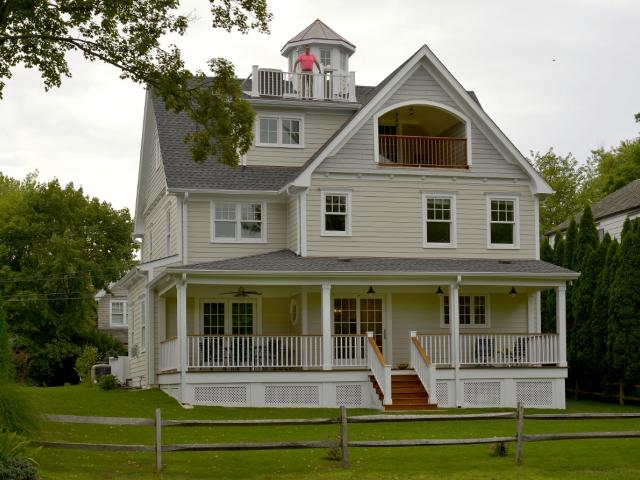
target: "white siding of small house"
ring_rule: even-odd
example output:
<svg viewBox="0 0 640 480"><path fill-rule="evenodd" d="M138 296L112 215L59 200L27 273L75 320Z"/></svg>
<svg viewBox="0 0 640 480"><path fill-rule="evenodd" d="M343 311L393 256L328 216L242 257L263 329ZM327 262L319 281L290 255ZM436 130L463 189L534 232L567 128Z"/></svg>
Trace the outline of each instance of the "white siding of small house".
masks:
<svg viewBox="0 0 640 480"><path fill-rule="evenodd" d="M245 243L233 242L227 243L211 242L211 201L193 201L188 204L187 236L188 256L189 263L197 263L258 254L287 248L288 243L287 234L287 203L267 201L267 241L263 243ZM249 201L261 201L261 199L255 199ZM234 201L228 199L224 201Z"/></svg>
<svg viewBox="0 0 640 480"><path fill-rule="evenodd" d="M617 215L605 218L601 220L597 221L597 228L602 229L612 237L617 239L620 241L622 231L625 220L628 218L632 220L640 217L640 211L635 210L637 211L627 212Z"/></svg>
<svg viewBox="0 0 640 480"><path fill-rule="evenodd" d="M336 111L313 109L291 109L258 107L254 106L256 113L255 139L254 144L247 154L246 159L248 165L295 166L300 166L306 162L309 157L313 155L340 126L354 113L350 110ZM292 115L293 117L302 116L304 127L304 148L272 147L255 145L259 139L259 117L261 115L278 115L283 116Z"/></svg>
<svg viewBox="0 0 640 480"><path fill-rule="evenodd" d="M363 173L380 172L375 163L374 152L374 123L372 117L349 139L335 155L327 159L318 167L317 172L354 172ZM526 175L520 166L506 160L496 149L482 132L472 122L471 129L472 167L467 171L463 170L449 171L450 176L456 176L461 182L466 177L479 176L526 179ZM425 66L420 65L404 84L399 87L381 107L379 111L400 102L424 100L443 104L471 117L468 107L457 103L451 98L428 71ZM405 173L402 168L394 170L386 168L384 174L396 173L401 174ZM429 169L424 169L416 175L429 175Z"/></svg>
<svg viewBox="0 0 640 480"><path fill-rule="evenodd" d="M360 178L341 178L315 174L307 198L307 247L309 256L362 256L460 258L505 258L534 259L536 254L535 235L534 199L527 184L508 181L473 179L459 180L412 177L364 176ZM456 199L457 248L423 248L423 229L422 194L430 192L455 192ZM519 202L520 249L487 249L487 192L518 196ZM352 214L352 236L321 236L321 190L347 190L351 192Z"/></svg>

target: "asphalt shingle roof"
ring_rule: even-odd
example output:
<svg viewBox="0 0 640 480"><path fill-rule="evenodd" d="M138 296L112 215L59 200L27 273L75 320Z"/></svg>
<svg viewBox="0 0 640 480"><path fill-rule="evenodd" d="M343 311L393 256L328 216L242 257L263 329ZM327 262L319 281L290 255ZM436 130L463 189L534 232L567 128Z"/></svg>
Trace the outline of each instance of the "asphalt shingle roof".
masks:
<svg viewBox="0 0 640 480"><path fill-rule="evenodd" d="M371 272L390 273L459 274L472 273L489 274L498 273L509 274L538 275L543 274L575 276L575 272L540 260L511 260L420 258L334 257L300 257L288 249L264 254L190 265L174 268L181 271L188 270L194 272L227 271L247 271L301 273L328 273L332 272L357 273Z"/></svg>
<svg viewBox="0 0 640 480"><path fill-rule="evenodd" d="M640 209L640 178L619 189L604 198L598 202L592 205L592 210L595 220L599 220L614 215L636 209ZM571 220L570 218L559 225L549 230L546 234L551 234L559 231L563 231L567 229ZM579 222L582 214L578 214L575 221Z"/></svg>
<svg viewBox="0 0 640 480"><path fill-rule="evenodd" d="M315 40L326 41L336 41L343 42L355 49L355 45L347 40L325 24L325 23L318 19L317 19L288 41L283 48L283 51L290 43L307 42L311 42Z"/></svg>

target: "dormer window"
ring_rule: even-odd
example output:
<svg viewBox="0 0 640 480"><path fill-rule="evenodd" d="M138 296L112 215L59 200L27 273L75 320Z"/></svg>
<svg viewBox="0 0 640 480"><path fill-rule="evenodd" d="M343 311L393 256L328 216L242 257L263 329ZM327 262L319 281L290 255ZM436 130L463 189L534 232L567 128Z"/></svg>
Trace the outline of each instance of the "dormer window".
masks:
<svg viewBox="0 0 640 480"><path fill-rule="evenodd" d="M303 117L297 116L259 115L257 122L256 142L257 146L265 146L295 148L301 148L304 146L303 137Z"/></svg>

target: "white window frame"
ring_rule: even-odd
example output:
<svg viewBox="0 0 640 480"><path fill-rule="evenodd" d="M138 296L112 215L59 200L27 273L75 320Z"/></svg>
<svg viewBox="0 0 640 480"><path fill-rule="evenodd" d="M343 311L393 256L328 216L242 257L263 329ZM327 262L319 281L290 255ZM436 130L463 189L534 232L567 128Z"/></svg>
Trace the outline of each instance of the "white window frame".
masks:
<svg viewBox="0 0 640 480"><path fill-rule="evenodd" d="M211 225L210 232L210 239L211 243L267 243L267 202L263 201L252 201L212 200L210 203L210 221ZM260 238L241 238L241 211L242 205L253 204L261 206L261 223L262 225ZM216 238L215 232L216 212L216 205L221 203L230 204L235 205L235 238Z"/></svg>
<svg viewBox="0 0 640 480"><path fill-rule="evenodd" d="M471 314L473 323L469 324L464 324L460 323L459 325L461 329L490 329L491 317L490 294L486 293L474 293L466 292L464 293L459 293L459 296L467 296L471 297ZM485 297L485 323L475 323L475 297ZM449 297L449 295L442 295L440 298L440 327L450 329L450 323L445 323L444 309L445 303L445 297Z"/></svg>
<svg viewBox="0 0 640 480"><path fill-rule="evenodd" d="M321 236L352 236L352 206L351 191L345 190L322 190L321 193L320 209L321 225ZM326 203L325 200L327 195L337 195L346 196L345 228L345 232L337 231L326 231L326 220L325 216L327 212L325 210Z"/></svg>
<svg viewBox="0 0 640 480"><path fill-rule="evenodd" d="M262 334L262 306L261 297L257 296L250 296L246 297L240 298L216 297L204 298L200 299L200 305L198 318L199 328L199 332L204 332L204 303L224 303L224 335L245 335L243 334L232 334L232 303L249 303L253 304L254 315L253 324L253 333L250 335L258 335Z"/></svg>
<svg viewBox="0 0 640 480"><path fill-rule="evenodd" d="M486 215L487 249L520 249L520 221L519 198L518 196L501 194L488 194L486 198ZM511 244L495 244L491 242L491 224L494 223L491 219L491 202L494 200L499 200L514 201L514 224L513 238L514 242ZM495 222L498 223L506 223L504 222Z"/></svg>
<svg viewBox="0 0 640 480"><path fill-rule="evenodd" d="M423 248L457 248L457 232L456 209L456 194L449 192L429 192L422 194L422 217L423 239ZM451 207L450 230L450 243L427 242L427 199L449 199ZM444 222L435 220L435 222L446 223Z"/></svg>
<svg viewBox="0 0 640 480"><path fill-rule="evenodd" d="M110 307L109 314L109 324L111 328L128 328L128 304L127 300L117 300L111 299L109 307ZM117 324L112 322L113 314L113 304L117 303L123 304L123 324Z"/></svg>
<svg viewBox="0 0 640 480"><path fill-rule="evenodd" d="M318 59L320 64L324 67L328 66L332 66L332 61L333 53L331 48L320 47L319 52L319 57ZM329 56L329 63L323 63L322 60L322 56L323 52L328 52Z"/></svg>
<svg viewBox="0 0 640 480"><path fill-rule="evenodd" d="M304 148L304 115L294 114L289 114L285 115L274 113L263 113L256 116L255 131L255 143L257 147L269 147L292 148L297 149ZM260 123L261 119L277 119L277 143L263 143L260 139ZM283 131L282 124L282 120L295 120L299 122L299 144L286 144L282 142L282 135Z"/></svg>

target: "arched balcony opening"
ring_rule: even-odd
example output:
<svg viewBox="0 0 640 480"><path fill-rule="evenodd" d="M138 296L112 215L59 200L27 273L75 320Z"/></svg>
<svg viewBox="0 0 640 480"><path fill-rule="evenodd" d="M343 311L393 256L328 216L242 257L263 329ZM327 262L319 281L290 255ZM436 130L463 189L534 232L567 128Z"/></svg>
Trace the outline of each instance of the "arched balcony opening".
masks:
<svg viewBox="0 0 640 480"><path fill-rule="evenodd" d="M377 122L378 146L378 164L381 166L441 168L469 168L469 147L468 143L469 127L468 122L461 116L443 107L430 104L406 104L394 108L381 114Z"/></svg>

